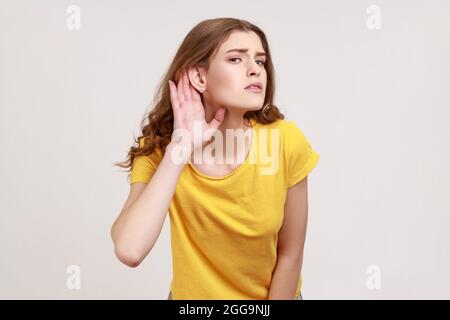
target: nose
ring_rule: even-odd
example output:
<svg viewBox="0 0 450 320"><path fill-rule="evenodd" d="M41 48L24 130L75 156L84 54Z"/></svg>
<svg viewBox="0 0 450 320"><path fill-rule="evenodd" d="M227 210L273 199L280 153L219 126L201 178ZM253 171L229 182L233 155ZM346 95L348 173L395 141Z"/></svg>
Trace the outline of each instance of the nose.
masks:
<svg viewBox="0 0 450 320"><path fill-rule="evenodd" d="M248 76L253 76L255 75L259 77L261 72L260 70L260 66L255 62L257 61L252 61L254 62L250 62L250 67L249 65L248 70L247 72Z"/></svg>

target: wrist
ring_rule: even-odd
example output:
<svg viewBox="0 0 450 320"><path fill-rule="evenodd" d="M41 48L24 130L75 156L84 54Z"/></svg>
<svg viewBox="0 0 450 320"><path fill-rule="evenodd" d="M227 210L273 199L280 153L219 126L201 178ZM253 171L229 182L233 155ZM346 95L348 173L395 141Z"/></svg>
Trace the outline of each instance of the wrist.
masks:
<svg viewBox="0 0 450 320"><path fill-rule="evenodd" d="M174 141L170 141L166 148L167 152L167 153L172 163L176 164L178 165L183 164L183 165L187 163L191 157L192 153L192 148L189 146L180 142Z"/></svg>

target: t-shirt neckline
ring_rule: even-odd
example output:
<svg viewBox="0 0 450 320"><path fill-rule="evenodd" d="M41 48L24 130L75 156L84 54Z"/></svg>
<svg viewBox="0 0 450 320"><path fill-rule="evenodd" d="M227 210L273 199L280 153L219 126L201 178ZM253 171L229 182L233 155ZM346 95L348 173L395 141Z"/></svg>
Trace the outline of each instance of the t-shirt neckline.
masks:
<svg viewBox="0 0 450 320"><path fill-rule="evenodd" d="M211 180L223 180L228 178L232 176L245 169L249 164L249 160L255 151L257 140L256 142L256 137L257 133L256 128L259 124L257 120L251 119L250 121L254 124L251 126L252 134L251 142L249 151L244 160L239 166L226 175L222 176L211 176L201 172L192 164L190 158L188 161L188 166L193 170L195 174L206 179Z"/></svg>

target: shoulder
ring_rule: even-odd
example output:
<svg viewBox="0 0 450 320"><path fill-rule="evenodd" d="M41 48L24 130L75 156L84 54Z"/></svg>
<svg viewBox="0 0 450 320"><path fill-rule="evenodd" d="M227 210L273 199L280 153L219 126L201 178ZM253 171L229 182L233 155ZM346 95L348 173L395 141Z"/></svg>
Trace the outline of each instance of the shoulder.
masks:
<svg viewBox="0 0 450 320"><path fill-rule="evenodd" d="M261 131L259 131L259 136L266 139L271 148L271 143L277 141L279 150L280 150L287 161L299 161L298 157L303 158L307 156L312 150L310 143L306 136L296 123L295 121L283 119L278 119L270 124L263 124L259 126L259 130L267 130L264 135L261 135ZM274 134L273 130L277 130Z"/></svg>
<svg viewBox="0 0 450 320"><path fill-rule="evenodd" d="M298 137L299 135L303 135L303 133L294 121L285 119L278 119L273 122L268 124L264 124L260 125L260 128L270 130L275 129L279 130L279 133L280 139L284 141L290 137Z"/></svg>
<svg viewBox="0 0 450 320"><path fill-rule="evenodd" d="M271 128L288 129L289 127L296 126L295 122L291 120L283 119L276 119L276 120L270 123L266 124L261 124L260 122L260 127L267 128Z"/></svg>
<svg viewBox="0 0 450 320"><path fill-rule="evenodd" d="M274 129L279 129L279 140L282 147L284 153L289 157L295 156L295 154L301 155L305 155L309 154L312 150L311 144L306 136L303 131L297 124L295 121L283 119L279 119L269 124L262 125L261 128Z"/></svg>
<svg viewBox="0 0 450 320"><path fill-rule="evenodd" d="M158 145L151 154L147 155L139 155L134 158L131 170L130 179L130 183L138 182L142 182L146 183L150 180L159 164L162 158L162 154ZM139 138L139 147L141 148L145 146L146 137Z"/></svg>
<svg viewBox="0 0 450 320"><path fill-rule="evenodd" d="M154 150L151 154L143 156L138 156L147 160L149 160L154 164L156 164L160 162L163 156L162 152L158 144L155 148ZM143 148L148 137L141 137L139 140L139 148Z"/></svg>
<svg viewBox="0 0 450 320"><path fill-rule="evenodd" d="M306 136L294 120L278 119L270 124L260 124L259 129L276 129L278 130L279 139L275 139L275 141L279 141L279 150L282 161L280 162L283 167L281 171L285 176L286 187L289 188L291 187L306 177L315 167L319 160L320 154L314 150ZM268 131L265 136L267 137L272 136ZM271 144L271 137L266 140Z"/></svg>

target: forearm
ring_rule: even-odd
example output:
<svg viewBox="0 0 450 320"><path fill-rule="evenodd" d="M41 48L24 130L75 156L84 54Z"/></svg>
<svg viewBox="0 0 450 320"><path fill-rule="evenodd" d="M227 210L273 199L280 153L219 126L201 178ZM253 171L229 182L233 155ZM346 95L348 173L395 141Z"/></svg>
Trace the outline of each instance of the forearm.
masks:
<svg viewBox="0 0 450 320"><path fill-rule="evenodd" d="M145 257L152 248L159 236L161 230L180 175L185 164L175 164L172 160L170 156L172 145L169 145L163 158L152 178L138 198L130 205L124 209L112 227L112 238L117 250L124 256L131 256L133 260L139 262Z"/></svg>
<svg viewBox="0 0 450 320"><path fill-rule="evenodd" d="M276 267L273 275L268 300L288 300L296 298L296 291L298 284L301 271L302 263L302 255L300 259L295 259L288 257L282 257L284 256L278 258Z"/></svg>

